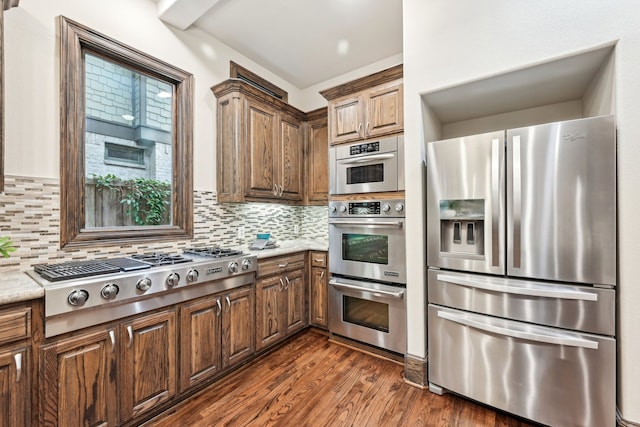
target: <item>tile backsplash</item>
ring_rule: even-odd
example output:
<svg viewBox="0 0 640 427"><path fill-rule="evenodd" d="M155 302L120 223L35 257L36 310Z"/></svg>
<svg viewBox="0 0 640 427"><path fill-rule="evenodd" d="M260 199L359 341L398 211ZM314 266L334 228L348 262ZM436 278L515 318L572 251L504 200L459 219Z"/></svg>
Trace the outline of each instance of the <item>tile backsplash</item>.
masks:
<svg viewBox="0 0 640 427"><path fill-rule="evenodd" d="M5 192L0 195L0 236L10 236L17 249L9 258L0 258L0 271L22 271L30 269L34 264L99 258L142 252L178 250L190 246L218 245L225 247L247 244L254 240L256 233L267 232L276 240L308 239L323 242L328 240L327 206L294 206L266 203L218 203L214 192L194 191L194 240L168 241L135 245L113 246L67 250L59 248L60 212L60 201L59 180L13 176L5 176ZM245 238L238 238L238 230L242 226Z"/></svg>

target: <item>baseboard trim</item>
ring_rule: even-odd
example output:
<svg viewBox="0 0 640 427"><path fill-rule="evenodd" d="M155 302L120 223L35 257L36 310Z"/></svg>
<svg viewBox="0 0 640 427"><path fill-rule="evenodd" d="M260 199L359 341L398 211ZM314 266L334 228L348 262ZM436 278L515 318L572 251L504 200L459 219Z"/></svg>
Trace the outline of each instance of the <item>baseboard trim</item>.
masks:
<svg viewBox="0 0 640 427"><path fill-rule="evenodd" d="M409 354L405 354L405 368L404 375L406 383L426 389L428 388L428 374L427 376L428 359L419 357Z"/></svg>

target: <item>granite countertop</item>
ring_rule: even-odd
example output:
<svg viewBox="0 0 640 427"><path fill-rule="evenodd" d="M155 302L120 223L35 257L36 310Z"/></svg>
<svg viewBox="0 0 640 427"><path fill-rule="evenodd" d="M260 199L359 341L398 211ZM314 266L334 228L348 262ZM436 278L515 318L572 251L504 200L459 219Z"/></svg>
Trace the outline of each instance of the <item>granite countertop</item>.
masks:
<svg viewBox="0 0 640 427"><path fill-rule="evenodd" d="M0 277L0 305L8 304L18 302L31 300L40 298L44 296L44 288L24 272L9 272L7 273L3 273Z"/></svg>
<svg viewBox="0 0 640 427"><path fill-rule="evenodd" d="M309 250L324 251L328 251L328 244L324 242L312 240L286 240L276 242L279 247L261 250L253 250L249 249L250 244L248 245L244 245L238 248L243 251L252 255L256 255L259 259L266 258Z"/></svg>

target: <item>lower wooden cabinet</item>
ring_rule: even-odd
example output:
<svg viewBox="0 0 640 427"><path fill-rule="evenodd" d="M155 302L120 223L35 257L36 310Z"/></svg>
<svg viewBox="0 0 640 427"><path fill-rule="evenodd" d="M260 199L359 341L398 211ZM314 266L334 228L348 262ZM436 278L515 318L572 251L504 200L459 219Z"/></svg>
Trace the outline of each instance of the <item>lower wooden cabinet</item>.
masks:
<svg viewBox="0 0 640 427"><path fill-rule="evenodd" d="M118 424L116 380L116 362L117 358L116 339L116 329L110 328L60 340L45 346L41 350L40 381L40 401L43 425L58 426L113 426Z"/></svg>
<svg viewBox="0 0 640 427"><path fill-rule="evenodd" d="M60 339L41 348L41 409L44 425L74 426L79 425L91 426L100 425L109 426L128 421L153 409L173 398L176 394L176 360L177 350L175 309L171 309L152 314L140 316L132 321L111 325L104 329L84 333L74 337Z"/></svg>
<svg viewBox="0 0 640 427"><path fill-rule="evenodd" d="M120 373L121 383L119 392L120 402L120 418L122 422L130 420L170 400L176 395L177 367L176 363L177 353L176 314L175 310L171 309L154 314L143 316L120 325L121 345L121 360Z"/></svg>
<svg viewBox="0 0 640 427"><path fill-rule="evenodd" d="M290 257L286 256L259 261L259 278L256 283L256 350L260 350L280 341L289 335L307 326L306 295L306 286L304 262L304 254L296 254ZM282 272L279 274L268 275L274 272Z"/></svg>
<svg viewBox="0 0 640 427"><path fill-rule="evenodd" d="M29 378L30 354L28 347L20 346L16 347L4 346L0 346L0 427L19 426L25 426L29 424L30 404L31 400L30 395L31 390Z"/></svg>
<svg viewBox="0 0 640 427"><path fill-rule="evenodd" d="M310 291L309 300L310 324L324 328L328 328L328 283L327 260L327 252L322 252L314 251L310 253L310 262L311 266L310 273Z"/></svg>
<svg viewBox="0 0 640 427"><path fill-rule="evenodd" d="M180 347L181 351L180 372L180 391L182 392L214 376L223 369L234 365L250 357L254 352L254 295L252 287L248 286L217 294L184 304L180 307L180 330L181 334Z"/></svg>

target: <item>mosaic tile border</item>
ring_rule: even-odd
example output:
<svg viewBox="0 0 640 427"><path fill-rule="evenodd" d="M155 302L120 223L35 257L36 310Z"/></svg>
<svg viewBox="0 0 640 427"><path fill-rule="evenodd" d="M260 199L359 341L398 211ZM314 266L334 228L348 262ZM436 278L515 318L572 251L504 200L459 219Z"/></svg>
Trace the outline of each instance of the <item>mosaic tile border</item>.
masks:
<svg viewBox="0 0 640 427"><path fill-rule="evenodd" d="M10 236L18 249L8 258L0 258L0 272L30 270L34 264L78 260L99 259L118 255L157 251L177 251L184 247L214 245L227 247L249 244L259 232L270 232L275 240L309 239L326 243L328 239L328 210L326 206L294 206L264 203L218 203L214 192L194 191L194 239L134 245L106 246L97 248L64 250L59 248L60 212L60 197L59 180L53 179L12 176L5 176L5 192L0 195L0 236ZM245 239L237 238L239 227L244 227ZM295 225L299 231L295 235Z"/></svg>

